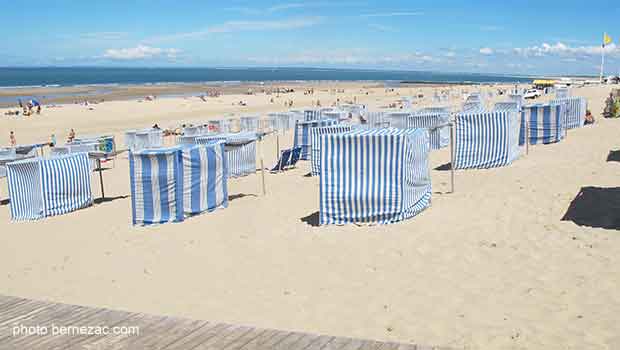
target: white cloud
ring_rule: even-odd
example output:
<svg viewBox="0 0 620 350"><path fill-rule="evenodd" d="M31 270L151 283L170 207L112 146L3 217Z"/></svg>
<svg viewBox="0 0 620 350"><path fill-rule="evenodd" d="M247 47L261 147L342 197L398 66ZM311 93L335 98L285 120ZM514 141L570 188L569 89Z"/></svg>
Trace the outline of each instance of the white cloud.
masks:
<svg viewBox="0 0 620 350"><path fill-rule="evenodd" d="M494 54L494 50L488 47L484 47L479 50L480 54L485 55L490 55Z"/></svg>
<svg viewBox="0 0 620 350"><path fill-rule="evenodd" d="M391 12L389 13L378 13L364 14L359 16L362 17L367 18L378 17L393 17L414 16L420 16L425 14L422 12Z"/></svg>
<svg viewBox="0 0 620 350"><path fill-rule="evenodd" d="M603 49L602 46L570 46L561 42L554 43L556 44L543 43L539 45L522 48L515 48L514 52L519 55L526 57L560 56L565 57L575 57L596 56L600 55ZM604 48L606 54L616 54L620 53L620 49L613 43Z"/></svg>
<svg viewBox="0 0 620 350"><path fill-rule="evenodd" d="M249 59L250 62L257 64L277 65L288 64L328 65L358 65L367 66L371 65L384 66L395 66L437 63L442 61L441 58L432 56L433 55L418 52L401 54L387 55L375 55L364 52L364 50L345 50L341 51L329 51L329 53L304 52L282 57L254 57Z"/></svg>
<svg viewBox="0 0 620 350"><path fill-rule="evenodd" d="M250 20L240 21L228 21L221 24L205 28L205 29L192 32L179 33L156 37L145 40L147 42L153 42L188 39L199 39L213 34L249 31L266 31L289 30L310 27L314 26L322 22L323 17L302 17L300 18L293 18L277 20L270 20L254 21Z"/></svg>
<svg viewBox="0 0 620 350"><path fill-rule="evenodd" d="M159 58L175 59L180 50L172 48L165 49L143 45L139 45L132 48L110 49L106 50L102 57L105 58L115 60L139 60Z"/></svg>

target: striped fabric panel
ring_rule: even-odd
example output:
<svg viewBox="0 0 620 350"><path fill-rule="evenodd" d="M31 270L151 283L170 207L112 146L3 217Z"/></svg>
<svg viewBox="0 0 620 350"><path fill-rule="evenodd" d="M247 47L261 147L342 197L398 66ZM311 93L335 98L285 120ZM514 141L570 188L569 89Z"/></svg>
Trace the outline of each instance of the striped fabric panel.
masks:
<svg viewBox="0 0 620 350"><path fill-rule="evenodd" d="M211 144L196 145L188 147L184 147L182 152L183 174L183 208L186 215L196 215L208 211L209 212L221 207L227 207L228 203L227 180L227 163L225 153L225 144L222 140Z"/></svg>
<svg viewBox="0 0 620 350"><path fill-rule="evenodd" d="M565 127L568 129L579 128L583 126L585 122L585 117L587 109L587 100L582 97L568 97L561 99L556 99L551 101L551 104L559 104L564 103L566 106L565 117Z"/></svg>
<svg viewBox="0 0 620 350"><path fill-rule="evenodd" d="M477 101L475 102L468 102L464 103L462 109L463 113L480 113L484 111L484 109L481 103Z"/></svg>
<svg viewBox="0 0 620 350"><path fill-rule="evenodd" d="M41 185L40 164L39 160L28 160L9 163L7 165L7 178L10 202L10 209L12 221L35 220L45 217L45 210Z"/></svg>
<svg viewBox="0 0 620 350"><path fill-rule="evenodd" d="M450 112L449 108L447 107L426 107L419 110L420 115L421 114L449 114Z"/></svg>
<svg viewBox="0 0 620 350"><path fill-rule="evenodd" d="M301 147L301 160L309 160L311 156L311 139L310 132L311 128L316 127L321 127L334 125L338 123L338 121L331 119L324 119L322 120L313 121L307 122L296 122L295 126L294 141L293 143L294 147Z"/></svg>
<svg viewBox="0 0 620 350"><path fill-rule="evenodd" d="M405 128L423 128L428 130L429 136L430 149L437 150L448 146L450 141L450 128L448 124L450 120L450 114L446 113L423 113L421 114L415 113L408 116L405 121Z"/></svg>
<svg viewBox="0 0 620 350"><path fill-rule="evenodd" d="M320 127L316 127L311 129L311 160L312 164L311 172L312 176L318 176L320 172L320 163L321 149L320 136L327 134L333 134L347 132L351 131L352 127L348 125L334 125L336 126Z"/></svg>
<svg viewBox="0 0 620 350"><path fill-rule="evenodd" d="M319 110L304 110L304 121L313 121L320 120L321 118L321 111Z"/></svg>
<svg viewBox="0 0 620 350"><path fill-rule="evenodd" d="M570 94L569 90L566 88L560 88L556 89L556 99L560 99L569 98Z"/></svg>
<svg viewBox="0 0 620 350"><path fill-rule="evenodd" d="M483 112L485 113L459 114L455 119L455 169L480 168L490 168L508 165L520 155L520 150L518 146L519 126L519 115L515 112Z"/></svg>
<svg viewBox="0 0 620 350"><path fill-rule="evenodd" d="M6 177L7 176L6 171L5 161L7 162L13 160L17 158L17 154L15 148L0 148L0 161L4 161L0 164L0 178Z"/></svg>
<svg viewBox="0 0 620 350"><path fill-rule="evenodd" d="M61 215L73 211L92 205L93 199L91 185L91 163L87 153L77 153L71 155L54 158L40 160L42 190L45 209L45 216Z"/></svg>
<svg viewBox="0 0 620 350"><path fill-rule="evenodd" d="M382 111L366 111L362 114L366 120L367 126L368 124L371 128L390 127L390 120L386 117L386 112Z"/></svg>
<svg viewBox="0 0 620 350"><path fill-rule="evenodd" d="M533 145L541 143L546 144L557 142L564 138L566 130L565 126L566 112L566 103L559 104L547 104L523 106L522 117L519 140L520 145L525 144L525 122L527 119L529 131L527 137L529 143Z"/></svg>
<svg viewBox="0 0 620 350"><path fill-rule="evenodd" d="M431 189L428 162L428 133L421 129L412 130L382 129L368 129L339 134L327 134L321 136L320 221L321 225L354 223L363 224L384 224L402 220L417 214L429 205Z"/></svg>
<svg viewBox="0 0 620 350"><path fill-rule="evenodd" d="M129 152L130 165L133 225L148 225L183 221L183 202L182 198L183 188L183 182L176 179L183 179L182 157L182 152L180 148L171 148L158 150L137 152Z"/></svg>
<svg viewBox="0 0 620 350"><path fill-rule="evenodd" d="M247 132L253 132L258 131L259 127L259 118L255 116L246 116L240 118L240 122L241 130Z"/></svg>
<svg viewBox="0 0 620 350"><path fill-rule="evenodd" d="M500 111L498 112L505 111L519 111L520 109L520 105L516 102L496 102L494 106L493 111Z"/></svg>
<svg viewBox="0 0 620 350"><path fill-rule="evenodd" d="M257 139L255 133L239 133L237 134L225 134L196 138L196 143L201 144L209 143L218 140L226 141L226 153L228 168L227 177L233 178L245 176L256 173L256 155L257 151L256 144Z"/></svg>

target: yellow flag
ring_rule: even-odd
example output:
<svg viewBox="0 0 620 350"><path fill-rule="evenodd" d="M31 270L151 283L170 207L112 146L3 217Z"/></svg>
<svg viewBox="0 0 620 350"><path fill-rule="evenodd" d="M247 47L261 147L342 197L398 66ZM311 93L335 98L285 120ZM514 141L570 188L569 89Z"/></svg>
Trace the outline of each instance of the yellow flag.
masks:
<svg viewBox="0 0 620 350"><path fill-rule="evenodd" d="M607 45L611 43L612 42L612 38L606 33L604 33L603 41L603 45Z"/></svg>

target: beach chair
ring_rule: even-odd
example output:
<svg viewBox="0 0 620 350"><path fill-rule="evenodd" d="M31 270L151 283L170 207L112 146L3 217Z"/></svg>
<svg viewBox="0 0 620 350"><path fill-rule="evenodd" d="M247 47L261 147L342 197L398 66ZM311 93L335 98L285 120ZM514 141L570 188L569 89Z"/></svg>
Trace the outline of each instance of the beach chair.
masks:
<svg viewBox="0 0 620 350"><path fill-rule="evenodd" d="M282 151L281 150L281 155L277 163L270 171L270 172L275 173L283 171L288 165L290 162L292 153L292 149L286 149Z"/></svg>

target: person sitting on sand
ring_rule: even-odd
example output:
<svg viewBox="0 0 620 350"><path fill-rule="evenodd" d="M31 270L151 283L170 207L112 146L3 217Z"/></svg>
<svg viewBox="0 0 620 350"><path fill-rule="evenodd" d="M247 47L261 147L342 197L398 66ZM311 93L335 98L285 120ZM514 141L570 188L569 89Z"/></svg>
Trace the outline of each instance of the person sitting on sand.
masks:
<svg viewBox="0 0 620 350"><path fill-rule="evenodd" d="M10 145L14 147L17 145L15 136L14 131L10 131Z"/></svg>
<svg viewBox="0 0 620 350"><path fill-rule="evenodd" d="M55 134L51 134L49 146L52 147L56 147L54 146L58 143L57 142Z"/></svg>
<svg viewBox="0 0 620 350"><path fill-rule="evenodd" d="M25 116L30 116L30 112L28 108L24 106L23 109L22 115Z"/></svg>
<svg viewBox="0 0 620 350"><path fill-rule="evenodd" d="M585 125L594 124L595 120L590 110L588 110L586 111L585 120Z"/></svg>
<svg viewBox="0 0 620 350"><path fill-rule="evenodd" d="M74 140L76 136L75 132L73 128L72 129L71 127L70 132L68 136L68 141L66 142L70 143Z"/></svg>
<svg viewBox="0 0 620 350"><path fill-rule="evenodd" d="M160 130L160 128L157 123L153 125L152 129L159 130Z"/></svg>

